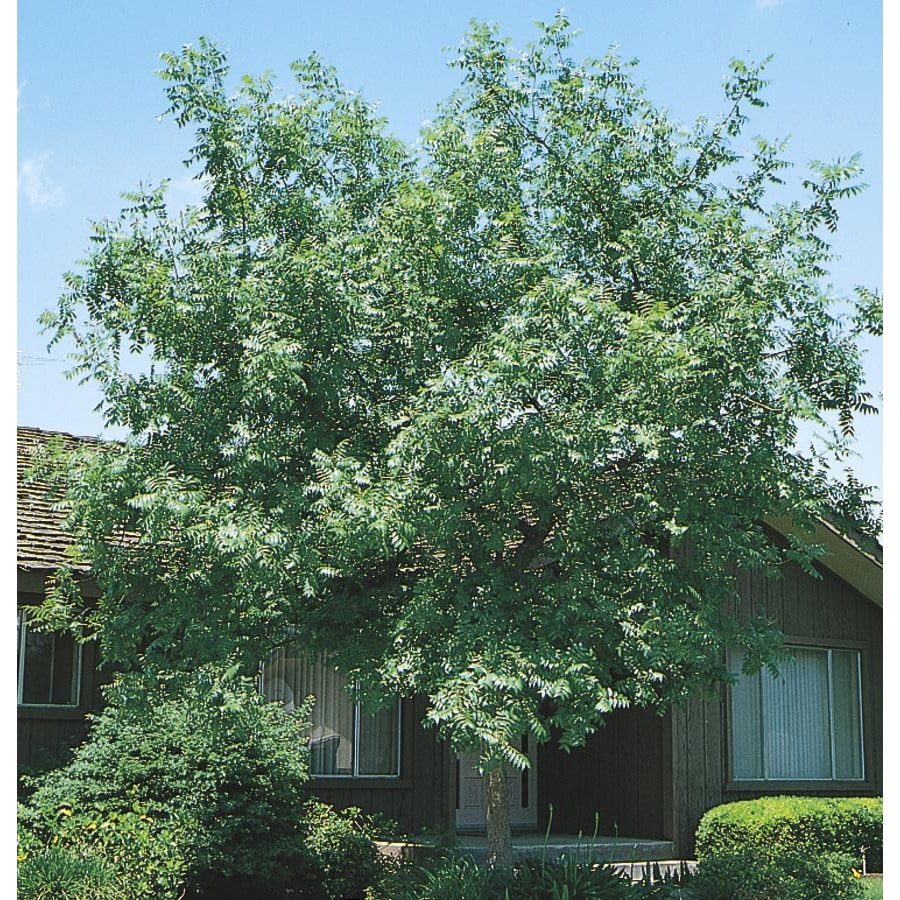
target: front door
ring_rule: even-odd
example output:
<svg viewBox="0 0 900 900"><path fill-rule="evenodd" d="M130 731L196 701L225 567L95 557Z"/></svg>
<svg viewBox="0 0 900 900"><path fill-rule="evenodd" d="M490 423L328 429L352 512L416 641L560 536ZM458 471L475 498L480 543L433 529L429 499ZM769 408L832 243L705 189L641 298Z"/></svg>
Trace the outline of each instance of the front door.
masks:
<svg viewBox="0 0 900 900"><path fill-rule="evenodd" d="M486 826L484 804L484 780L478 768L479 753L460 755L457 759L457 803L456 822L458 831L467 832L484 831ZM510 826L517 830L532 830L537 828L536 766L536 754L529 744L526 736L517 744L532 763L526 770L520 770L510 764L506 766L510 803Z"/></svg>

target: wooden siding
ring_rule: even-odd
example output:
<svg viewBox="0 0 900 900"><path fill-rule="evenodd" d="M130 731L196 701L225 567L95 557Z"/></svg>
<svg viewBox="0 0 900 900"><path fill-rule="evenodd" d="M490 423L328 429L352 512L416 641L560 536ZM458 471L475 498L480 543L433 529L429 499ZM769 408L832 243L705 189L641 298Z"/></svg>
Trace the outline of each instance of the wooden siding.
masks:
<svg viewBox="0 0 900 900"><path fill-rule="evenodd" d="M72 749L84 740L89 726L84 714L101 708L102 700L101 687L103 679L97 668L97 646L92 642L82 646L80 695L78 707L21 706L17 708L17 769L20 774L45 771L63 764L69 759Z"/></svg>
<svg viewBox="0 0 900 900"><path fill-rule="evenodd" d="M402 833L415 834L427 829L451 833L455 827L453 816L455 805L455 763L447 746L436 738L435 733L421 726L426 710L425 697L404 702L401 707L401 774L399 778L314 778L309 782L312 793L339 809L356 806L368 813L381 813L399 824Z"/></svg>
<svg viewBox="0 0 900 900"><path fill-rule="evenodd" d="M828 796L843 795L873 795L882 793L882 610L833 573L822 567L820 580L809 576L793 563L788 563L781 579L768 579L757 573L744 573L739 576L742 617L764 616L776 619L788 641L826 647L846 646L860 649L863 675L863 705L866 781L857 783L826 784L819 782L751 783L730 781L727 689L722 689L719 697L705 700L697 698L676 708L671 715L672 745L672 831L677 855L688 856L693 852L693 836L700 818L706 810L722 803L780 793Z"/></svg>
<svg viewBox="0 0 900 900"><path fill-rule="evenodd" d="M539 748L537 779L538 784L539 828L545 831L549 824L553 833L586 834L618 835L624 837L669 838L665 785L669 777L669 723L651 710L622 710L609 716L605 726L589 738L584 746L565 753L554 741ZM549 806L553 806L551 824Z"/></svg>

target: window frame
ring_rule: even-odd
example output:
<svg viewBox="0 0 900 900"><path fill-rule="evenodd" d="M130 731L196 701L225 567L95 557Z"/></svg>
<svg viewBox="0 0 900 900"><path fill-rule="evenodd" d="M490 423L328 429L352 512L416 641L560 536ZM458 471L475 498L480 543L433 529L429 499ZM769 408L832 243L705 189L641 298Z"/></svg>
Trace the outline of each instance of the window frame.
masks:
<svg viewBox="0 0 900 900"><path fill-rule="evenodd" d="M344 779L388 779L395 780L401 778L402 760L401 702L399 696L394 702L395 720L396 772L388 774L368 774L359 772L361 716L368 715L359 701L353 700L353 752L352 756L353 768L353 773L326 773L314 774L310 772L311 777L321 779L327 778Z"/></svg>
<svg viewBox="0 0 900 900"><path fill-rule="evenodd" d="M396 752L396 764L395 771L389 774L359 773L361 717L368 714L359 700L351 699L353 719L352 772L314 773L310 767L309 777L319 782L338 782L345 783L349 780L360 780L369 783L382 781L396 787L403 779L403 709L401 697L396 697L393 707L385 707L384 710L393 708L395 719L394 733ZM266 663L260 663L257 689L265 696L263 689L264 685ZM316 663L337 670L323 659ZM313 738L308 738L310 744Z"/></svg>
<svg viewBox="0 0 900 900"><path fill-rule="evenodd" d="M857 663L860 758L862 774L858 779L804 777L800 778L735 776L734 769L734 752L735 748L733 686L728 684L725 689L727 726L726 782L725 791L762 790L769 792L785 790L843 791L864 789L871 784L870 742L867 727L867 709L871 702L867 686L867 644L855 641L833 640L826 641L785 635L784 644L787 649L827 652L829 741L831 772L835 770L835 746L832 665L832 652L849 651L856 653ZM764 749L761 754L763 773L767 770ZM729 671L733 668L729 659ZM764 716L761 706L760 717Z"/></svg>
<svg viewBox="0 0 900 900"><path fill-rule="evenodd" d="M26 657L28 626L27 606L17 606L18 651L17 656L17 708L29 710L60 710L71 711L80 710L82 701L83 649L82 643L72 636L74 644L72 680L73 703L24 702L24 692L26 673ZM45 632L54 638L53 657L56 655L56 639L70 636L59 632ZM53 670L51 661L51 686Z"/></svg>

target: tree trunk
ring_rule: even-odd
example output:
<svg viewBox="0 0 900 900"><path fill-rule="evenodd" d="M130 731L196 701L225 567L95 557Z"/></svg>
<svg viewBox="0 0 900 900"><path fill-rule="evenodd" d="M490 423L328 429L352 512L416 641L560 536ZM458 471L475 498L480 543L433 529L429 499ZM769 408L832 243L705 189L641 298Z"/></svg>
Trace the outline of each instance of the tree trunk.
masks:
<svg viewBox="0 0 900 900"><path fill-rule="evenodd" d="M511 830L509 814L509 790L506 773L506 766L502 763L498 766L487 770L484 774L487 852L488 864L494 868L506 871L512 868L512 851Z"/></svg>

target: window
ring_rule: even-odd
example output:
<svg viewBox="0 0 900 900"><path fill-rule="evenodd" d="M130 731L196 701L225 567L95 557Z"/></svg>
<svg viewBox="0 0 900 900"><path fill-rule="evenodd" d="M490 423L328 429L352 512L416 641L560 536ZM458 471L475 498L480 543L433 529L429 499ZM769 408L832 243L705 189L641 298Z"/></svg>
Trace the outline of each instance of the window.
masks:
<svg viewBox="0 0 900 900"><path fill-rule="evenodd" d="M18 611L18 705L72 706L78 706L81 660L81 647L71 635L33 631L28 628L26 612L21 607Z"/></svg>
<svg viewBox="0 0 900 900"><path fill-rule="evenodd" d="M287 655L287 651L276 651L263 669L260 688L267 699L281 701L290 712L308 696L314 694L316 701L311 713L310 746L310 773L315 776L384 777L399 776L399 703L373 714L367 714L348 692L346 679L335 669L320 662L310 662L302 658Z"/></svg>
<svg viewBox="0 0 900 900"><path fill-rule="evenodd" d="M795 647L793 660L783 665L777 679L765 670L752 677L743 676L731 690L732 775L735 780L818 780L847 781L864 780L860 653L854 650ZM731 671L740 672L743 657L736 652L729 659Z"/></svg>

